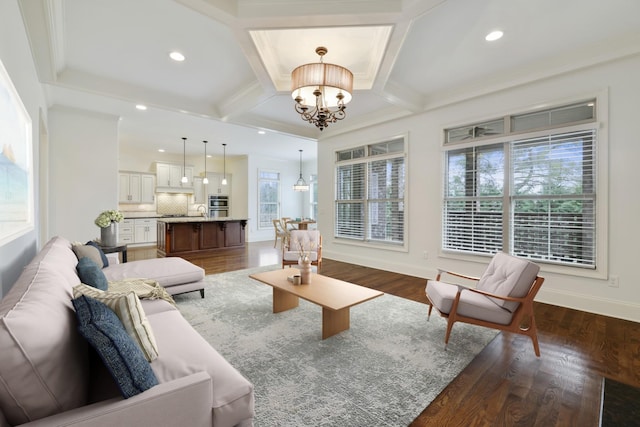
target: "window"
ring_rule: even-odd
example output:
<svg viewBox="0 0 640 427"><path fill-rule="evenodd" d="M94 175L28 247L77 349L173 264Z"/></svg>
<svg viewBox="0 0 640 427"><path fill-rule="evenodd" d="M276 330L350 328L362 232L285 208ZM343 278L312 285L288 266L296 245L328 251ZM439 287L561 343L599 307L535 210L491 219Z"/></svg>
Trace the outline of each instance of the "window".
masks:
<svg viewBox="0 0 640 427"><path fill-rule="evenodd" d="M405 229L405 178L406 174L405 155L405 137L399 137L394 139L336 153L335 237L355 241L371 242L396 245L404 245Z"/></svg>
<svg viewBox="0 0 640 427"><path fill-rule="evenodd" d="M258 175L258 228L272 228L273 224L272 220L280 218L280 172L259 170Z"/></svg>
<svg viewBox="0 0 640 427"><path fill-rule="evenodd" d="M313 174L310 178L310 218L316 220L318 219L318 192L317 194L318 188L318 184L317 175Z"/></svg>
<svg viewBox="0 0 640 427"><path fill-rule="evenodd" d="M445 152L445 186L443 206L443 250L478 254L491 254L502 251L539 261L564 265L596 268L596 162L597 128L595 121L595 100L566 107L510 117L504 122L511 125L513 137L494 144L483 140L484 146L472 143L462 148L452 147ZM512 129L518 128L537 129L532 133L516 132ZM543 127L552 128L546 131L539 131Z"/></svg>

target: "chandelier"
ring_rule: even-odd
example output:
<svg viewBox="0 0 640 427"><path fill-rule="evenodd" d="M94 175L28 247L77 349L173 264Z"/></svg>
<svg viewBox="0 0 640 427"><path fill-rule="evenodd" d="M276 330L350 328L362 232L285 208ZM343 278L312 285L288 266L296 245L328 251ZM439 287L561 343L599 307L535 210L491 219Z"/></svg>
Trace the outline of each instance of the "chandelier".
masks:
<svg viewBox="0 0 640 427"><path fill-rule="evenodd" d="M295 110L300 114L302 119L318 127L321 131L331 123L344 119L346 115L345 111L346 105L352 99L353 81L353 75L351 71L339 65L323 63L323 57L328 51L326 47L318 47L315 51L320 57L320 62L302 65L292 70L292 98L296 101Z"/></svg>

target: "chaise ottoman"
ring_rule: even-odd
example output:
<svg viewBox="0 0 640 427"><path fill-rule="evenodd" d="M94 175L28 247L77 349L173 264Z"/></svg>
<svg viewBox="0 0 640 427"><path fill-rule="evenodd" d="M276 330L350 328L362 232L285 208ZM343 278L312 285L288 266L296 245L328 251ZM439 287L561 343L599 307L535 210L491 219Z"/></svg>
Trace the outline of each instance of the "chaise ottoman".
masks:
<svg viewBox="0 0 640 427"><path fill-rule="evenodd" d="M119 281L127 279L135 278L154 279L172 295L195 291L200 291L201 296L204 298L204 279L205 273L203 269L190 262L178 257L167 257L134 261L118 264L109 263L111 264L102 270L109 281Z"/></svg>

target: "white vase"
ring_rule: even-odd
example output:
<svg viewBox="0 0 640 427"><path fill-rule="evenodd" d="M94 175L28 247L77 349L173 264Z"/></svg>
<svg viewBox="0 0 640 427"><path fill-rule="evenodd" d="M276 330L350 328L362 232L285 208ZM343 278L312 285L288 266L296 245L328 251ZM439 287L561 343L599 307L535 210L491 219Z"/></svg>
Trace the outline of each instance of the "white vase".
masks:
<svg viewBox="0 0 640 427"><path fill-rule="evenodd" d="M117 232L116 223L112 222L108 227L101 228L101 246L113 247L117 246Z"/></svg>
<svg viewBox="0 0 640 427"><path fill-rule="evenodd" d="M311 282L312 274L311 260L308 259L304 260L300 259L298 263L300 267L301 283L302 284L310 284Z"/></svg>

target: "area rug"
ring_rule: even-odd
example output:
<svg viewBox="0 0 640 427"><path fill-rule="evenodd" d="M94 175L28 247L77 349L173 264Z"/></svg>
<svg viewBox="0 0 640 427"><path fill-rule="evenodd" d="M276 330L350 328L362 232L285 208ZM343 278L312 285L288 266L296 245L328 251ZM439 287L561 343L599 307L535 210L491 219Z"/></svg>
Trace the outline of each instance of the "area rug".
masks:
<svg viewBox="0 0 640 427"><path fill-rule="evenodd" d="M444 347L445 321L435 313L427 322L427 305L387 294L351 308L351 328L325 340L321 338L321 307L302 300L297 308L277 314L272 313L272 288L248 277L250 273L276 269L272 266L207 276L204 300L196 292L176 296L177 307L202 336L255 386L255 426L405 426L411 423L421 412L496 335L495 331L471 325L455 324L447 351Z"/></svg>

